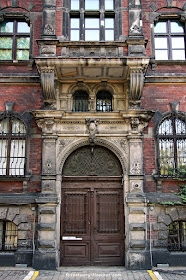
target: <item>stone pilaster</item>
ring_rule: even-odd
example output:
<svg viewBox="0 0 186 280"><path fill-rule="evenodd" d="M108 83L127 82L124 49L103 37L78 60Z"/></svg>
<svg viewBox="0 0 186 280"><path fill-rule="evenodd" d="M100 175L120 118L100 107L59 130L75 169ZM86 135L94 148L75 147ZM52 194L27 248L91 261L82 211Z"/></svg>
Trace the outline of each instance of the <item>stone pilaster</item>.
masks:
<svg viewBox="0 0 186 280"><path fill-rule="evenodd" d="M56 0L44 0L43 3L43 19L42 34L42 38L56 38Z"/></svg>

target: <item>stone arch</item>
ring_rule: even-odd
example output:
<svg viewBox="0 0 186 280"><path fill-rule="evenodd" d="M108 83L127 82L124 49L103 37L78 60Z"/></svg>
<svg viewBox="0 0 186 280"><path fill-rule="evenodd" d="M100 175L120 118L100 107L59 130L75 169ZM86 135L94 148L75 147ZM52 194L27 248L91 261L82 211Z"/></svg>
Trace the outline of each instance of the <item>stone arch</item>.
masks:
<svg viewBox="0 0 186 280"><path fill-rule="evenodd" d="M95 86L93 90L94 96L95 94L95 97L98 92L103 90L106 91L110 92L112 95L112 96L117 95L117 90L113 85L106 83L102 82L104 83L101 83Z"/></svg>
<svg viewBox="0 0 186 280"><path fill-rule="evenodd" d="M90 97L90 87L86 84L82 82L83 83L79 83L74 85L69 88L69 95L70 93L72 97L76 91L83 91L87 92L87 93Z"/></svg>
<svg viewBox="0 0 186 280"><path fill-rule="evenodd" d="M59 156L58 163L57 173L60 175L62 174L63 167L66 160L70 155L71 153L77 149L86 145L89 145L90 143L88 139L78 139L80 140L73 141L62 150ZM117 145L111 141L110 141L107 139L97 138L95 144L107 148L116 155L116 156L119 160L122 167L123 174L125 174L127 170L127 160L123 150Z"/></svg>

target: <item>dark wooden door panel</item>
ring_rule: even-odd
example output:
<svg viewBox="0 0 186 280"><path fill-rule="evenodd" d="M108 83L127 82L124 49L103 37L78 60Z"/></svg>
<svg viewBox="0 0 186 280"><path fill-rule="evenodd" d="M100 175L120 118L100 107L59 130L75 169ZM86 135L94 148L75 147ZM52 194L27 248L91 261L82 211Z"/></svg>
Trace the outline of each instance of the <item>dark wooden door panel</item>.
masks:
<svg viewBox="0 0 186 280"><path fill-rule="evenodd" d="M124 265L124 227L123 204L123 194L121 186L121 180L103 180L103 178L96 178L96 180L91 180L83 181L79 180L75 181L71 180L64 182L62 192L61 238L61 265Z"/></svg>

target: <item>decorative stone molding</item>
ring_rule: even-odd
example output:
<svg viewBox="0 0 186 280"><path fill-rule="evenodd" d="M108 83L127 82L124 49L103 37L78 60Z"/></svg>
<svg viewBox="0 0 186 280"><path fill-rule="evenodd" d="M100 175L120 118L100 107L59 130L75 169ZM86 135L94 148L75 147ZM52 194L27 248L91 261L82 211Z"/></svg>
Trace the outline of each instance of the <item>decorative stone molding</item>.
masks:
<svg viewBox="0 0 186 280"><path fill-rule="evenodd" d="M143 36L142 25L142 13L141 0L136 0L132 1L130 0L129 3L129 36Z"/></svg>
<svg viewBox="0 0 186 280"><path fill-rule="evenodd" d="M133 108L139 107L140 104L143 91L144 83L144 77L147 70L147 68L149 64L149 58L128 58L127 61L127 65L129 66L130 72L129 94L129 106Z"/></svg>
<svg viewBox="0 0 186 280"><path fill-rule="evenodd" d="M89 140L91 145L94 145L96 141L96 134L98 134L99 133L98 128L99 120L97 119L86 119L87 133L88 131L89 136Z"/></svg>
<svg viewBox="0 0 186 280"><path fill-rule="evenodd" d="M45 101L50 102L54 101L56 97L55 96L54 79L54 69L52 68L46 68L41 70L41 82L43 93L43 94Z"/></svg>

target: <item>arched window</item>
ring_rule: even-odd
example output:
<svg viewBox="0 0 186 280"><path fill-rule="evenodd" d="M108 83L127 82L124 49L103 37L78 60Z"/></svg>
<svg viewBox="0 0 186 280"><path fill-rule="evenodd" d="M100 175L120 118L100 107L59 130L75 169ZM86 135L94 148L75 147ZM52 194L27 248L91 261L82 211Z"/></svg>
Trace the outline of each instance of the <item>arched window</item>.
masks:
<svg viewBox="0 0 186 280"><path fill-rule="evenodd" d="M162 120L159 126L157 135L158 141L158 149L159 153L158 158L158 162L159 174L162 176L174 176L183 171L186 170L186 124L184 115L172 113L170 115Z"/></svg>
<svg viewBox="0 0 186 280"><path fill-rule="evenodd" d="M112 94L107 91L100 91L97 93L96 100L96 107L97 111L105 112L109 112L112 111Z"/></svg>
<svg viewBox="0 0 186 280"><path fill-rule="evenodd" d="M26 128L23 122L12 114L7 114L4 118L0 120L0 135L1 139L0 144L0 175L3 176L23 176L25 173L25 169L26 159L25 155L26 143Z"/></svg>
<svg viewBox="0 0 186 280"><path fill-rule="evenodd" d="M73 111L78 112L87 112L88 110L88 97L89 97L87 93L84 91L76 91L78 92L74 93L73 98Z"/></svg>
<svg viewBox="0 0 186 280"><path fill-rule="evenodd" d="M17 233L18 229L16 225L14 223L4 220L0 220L0 251L5 251L16 250L17 248Z"/></svg>
<svg viewBox="0 0 186 280"><path fill-rule="evenodd" d="M171 251L186 251L186 221L176 221L172 223L171 223L168 228L168 249Z"/></svg>
<svg viewBox="0 0 186 280"><path fill-rule="evenodd" d="M9 19L11 20L6 20L1 23L0 24L0 60L29 60L30 44L30 28L27 22L26 22L22 20L16 20Z"/></svg>

